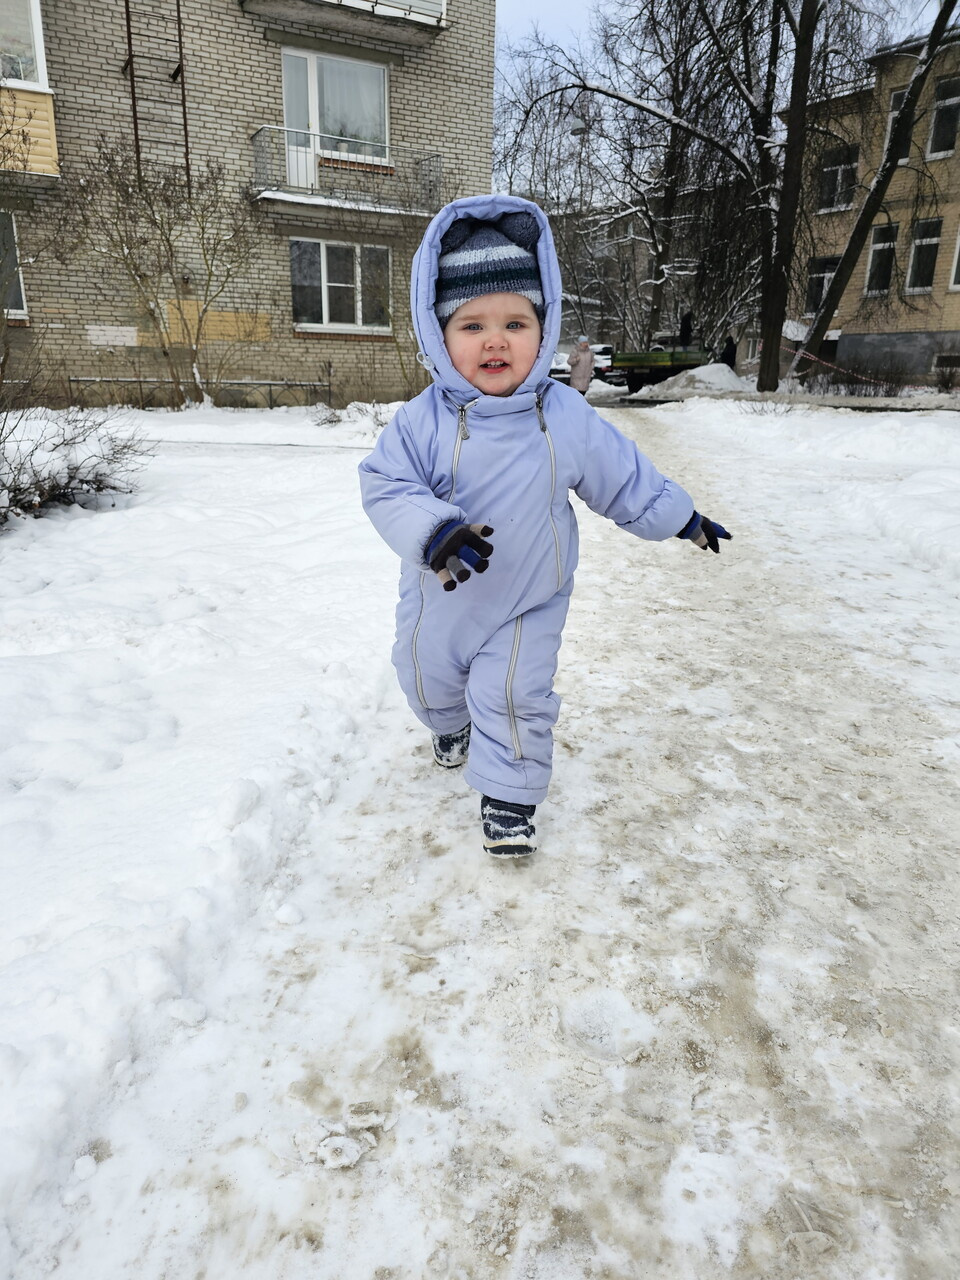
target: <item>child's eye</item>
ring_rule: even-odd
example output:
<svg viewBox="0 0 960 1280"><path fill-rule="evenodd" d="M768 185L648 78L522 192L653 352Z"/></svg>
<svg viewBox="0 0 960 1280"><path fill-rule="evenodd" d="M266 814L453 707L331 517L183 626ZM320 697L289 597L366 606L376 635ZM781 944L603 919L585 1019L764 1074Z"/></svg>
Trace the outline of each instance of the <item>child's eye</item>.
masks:
<svg viewBox="0 0 960 1280"><path fill-rule="evenodd" d="M517 321L508 322L507 329L521 329L526 327L526 322L517 320Z"/></svg>

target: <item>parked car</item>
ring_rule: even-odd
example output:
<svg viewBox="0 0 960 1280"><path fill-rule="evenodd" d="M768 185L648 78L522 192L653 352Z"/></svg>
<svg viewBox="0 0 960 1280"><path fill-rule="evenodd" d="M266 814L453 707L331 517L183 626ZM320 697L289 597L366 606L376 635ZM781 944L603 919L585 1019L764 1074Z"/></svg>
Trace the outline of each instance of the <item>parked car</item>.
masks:
<svg viewBox="0 0 960 1280"><path fill-rule="evenodd" d="M594 377L614 385L623 385L626 380L622 372L613 367L614 347L609 344L591 344L591 349L594 353L595 358L594 369Z"/></svg>
<svg viewBox="0 0 960 1280"><path fill-rule="evenodd" d="M555 380L562 382L569 383L570 375L571 371L565 355L559 352L555 352L550 368L549 376Z"/></svg>
<svg viewBox="0 0 960 1280"><path fill-rule="evenodd" d="M613 353L613 347L608 344L591 344L590 347L594 354L594 375L602 379L611 366L611 361Z"/></svg>

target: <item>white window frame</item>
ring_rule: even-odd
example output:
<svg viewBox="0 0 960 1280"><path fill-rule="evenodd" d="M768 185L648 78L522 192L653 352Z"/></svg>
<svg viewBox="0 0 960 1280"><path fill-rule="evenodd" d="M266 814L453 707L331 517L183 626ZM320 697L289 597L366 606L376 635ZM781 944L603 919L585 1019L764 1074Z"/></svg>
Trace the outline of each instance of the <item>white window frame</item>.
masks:
<svg viewBox="0 0 960 1280"><path fill-rule="evenodd" d="M318 157L349 161L372 165L390 166L390 68L388 64L359 58L330 54L294 46L283 46L281 52L281 75L284 58L288 56L302 58L307 61L308 123L309 146L305 148L295 148L288 142L289 151L313 152L314 162ZM351 152L332 151L319 147L316 140L321 136L335 136L323 132L320 127L317 63L321 59L344 62L375 68L383 73L384 81L384 143L365 144L369 146L383 146L385 153L383 157L373 156L361 150ZM290 134L301 132L290 128L284 121L288 139Z"/></svg>
<svg viewBox="0 0 960 1280"><path fill-rule="evenodd" d="M955 245L954 255L948 287L948 291L953 292L960 292L960 230L958 230Z"/></svg>
<svg viewBox="0 0 960 1280"><path fill-rule="evenodd" d="M820 293L820 297L815 310L806 310L802 313L804 318L815 316L826 292L836 272L839 262L839 256L835 255L829 255L828 258L815 259L816 261L831 260L835 260L836 264L833 269L828 275L826 272L818 274L816 278L824 280L823 286ZM809 285L812 275L808 265L807 280L807 292L809 292ZM804 304L806 308L806 297Z"/></svg>
<svg viewBox="0 0 960 1280"><path fill-rule="evenodd" d="M935 237L929 237L918 239L916 233L916 223L912 229L910 257L906 278L907 283L911 279L913 272L913 267L917 245L935 243L939 246L942 242L942 219L918 219L918 221L941 221L940 233ZM929 286L917 287L910 287L909 283L905 284L904 293L910 295L922 295L933 294L933 280ZM939 260L939 247L937 256ZM936 266L933 271L935 276Z"/></svg>
<svg viewBox="0 0 960 1280"><path fill-rule="evenodd" d="M29 90L49 92L43 32L40 5L40 0L28 0L31 18L31 24L33 35L38 77L36 81L29 81L12 78L7 78L0 80L0 84L6 88L21 88Z"/></svg>
<svg viewBox="0 0 960 1280"><path fill-rule="evenodd" d="M362 315L362 290L361 249L381 249L387 252L388 292L392 283L392 253L388 245L365 242L337 240L301 235L288 237L291 242L295 241L319 244L324 247L322 271L323 308L325 314L329 315L328 285L326 279L326 259L325 250L327 246L353 248L355 259L355 315ZM361 323L332 322L318 323L294 321L294 330L300 332L337 333L382 335L392 335L392 325L381 326L365 325Z"/></svg>
<svg viewBox="0 0 960 1280"><path fill-rule="evenodd" d="M934 132L936 126L938 110L943 107L960 104L960 87L955 96L941 101L934 97L931 112L931 122L925 155L927 160L941 159L951 157L956 149L956 133L954 141L954 147L946 151L934 152L930 149L932 144ZM953 79L960 82L960 74L941 78L937 85ZM958 121L958 131L960 131L960 121Z"/></svg>
<svg viewBox="0 0 960 1280"><path fill-rule="evenodd" d="M20 294L23 305L21 309L7 308L2 309L7 319L20 319L25 320L29 318L26 293L24 287L15 214L10 210L4 210L0 209L0 213L8 213L10 217L14 249L16 257L16 273L20 289Z"/></svg>
<svg viewBox="0 0 960 1280"><path fill-rule="evenodd" d="M884 143L884 151L889 141L895 116L898 114L899 108L894 108L893 99L898 95L903 95L907 92L905 88L891 91L890 98L890 106L888 110L887 125ZM908 142L907 155L899 158L897 162L898 166L907 165L910 160L910 147L912 143L912 134L916 119L911 123L911 134Z"/></svg>
<svg viewBox="0 0 960 1280"><path fill-rule="evenodd" d="M885 290L870 290L869 283L872 271L873 257L878 248L882 251L891 251L896 256L896 245L899 233L899 224L883 223L878 226L871 228L871 238L864 284L864 296L872 298L885 297L889 295L889 287ZM874 244L873 232L881 229L894 231L893 239L882 245Z"/></svg>
<svg viewBox="0 0 960 1280"><path fill-rule="evenodd" d="M823 174L828 170L837 170L838 178L836 185L836 190L838 197L841 189L839 175L845 171L852 169L853 173L853 181L850 185L850 190L855 189L858 181L860 157L859 147L854 144L843 144L856 151L856 160L852 163L839 164L828 166L821 162L820 169L821 181ZM846 204L837 204L826 206L818 206L816 214L828 214L851 209L853 205L853 195ZM838 146L835 150L841 150Z"/></svg>

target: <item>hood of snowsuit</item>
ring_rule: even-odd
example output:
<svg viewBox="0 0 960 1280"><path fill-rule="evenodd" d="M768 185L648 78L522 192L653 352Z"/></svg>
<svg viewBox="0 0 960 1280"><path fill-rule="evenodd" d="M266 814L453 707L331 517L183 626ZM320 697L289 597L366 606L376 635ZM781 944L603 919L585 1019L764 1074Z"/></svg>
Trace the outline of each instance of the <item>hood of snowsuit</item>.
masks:
<svg viewBox="0 0 960 1280"><path fill-rule="evenodd" d="M411 280L411 309L422 362L429 371L438 387L458 404L476 400L480 393L454 367L445 346L443 332L434 310L441 238L456 219L469 217L490 222L505 213L526 212L534 216L541 231L536 249L543 293L545 314L538 356L527 378L513 395L536 392L547 379L559 336L561 313L561 286L559 266L548 220L542 209L534 203L510 195L486 195L469 197L452 202L437 214L429 225L414 259Z"/></svg>

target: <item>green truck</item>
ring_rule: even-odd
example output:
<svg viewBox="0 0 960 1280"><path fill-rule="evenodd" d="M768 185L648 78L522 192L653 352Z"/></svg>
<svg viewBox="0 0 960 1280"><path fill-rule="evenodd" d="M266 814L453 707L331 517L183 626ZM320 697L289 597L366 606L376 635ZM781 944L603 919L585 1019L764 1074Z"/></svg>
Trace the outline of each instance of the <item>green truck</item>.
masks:
<svg viewBox="0 0 960 1280"><path fill-rule="evenodd" d="M712 352L703 348L679 347L663 348L656 346L650 350L642 352L614 352L611 360L610 373L624 377L630 394L646 386L662 382L678 373L710 363L716 358Z"/></svg>

